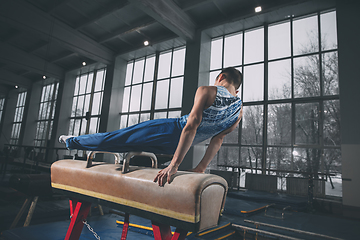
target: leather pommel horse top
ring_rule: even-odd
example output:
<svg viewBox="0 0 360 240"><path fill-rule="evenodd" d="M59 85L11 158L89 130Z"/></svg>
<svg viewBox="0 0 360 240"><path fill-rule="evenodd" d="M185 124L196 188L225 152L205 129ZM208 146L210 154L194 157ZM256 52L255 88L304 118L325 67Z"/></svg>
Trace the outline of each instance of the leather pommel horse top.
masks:
<svg viewBox="0 0 360 240"><path fill-rule="evenodd" d="M60 160L52 164L51 169L51 183L53 188L69 196L109 207L142 217L164 223L190 231L196 232L216 226L218 222L219 216L225 204L225 198L227 191L227 182L222 178L216 175L179 171L173 176L170 184L166 183L162 188L152 181L160 169L131 166L127 172L123 173L121 165L101 162L92 162L92 165L87 167L87 161L71 160Z"/></svg>

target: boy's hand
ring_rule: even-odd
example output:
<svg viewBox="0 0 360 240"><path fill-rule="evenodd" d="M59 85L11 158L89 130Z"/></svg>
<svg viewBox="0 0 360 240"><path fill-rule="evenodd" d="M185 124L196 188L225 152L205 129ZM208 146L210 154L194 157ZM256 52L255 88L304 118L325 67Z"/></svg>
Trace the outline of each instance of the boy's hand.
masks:
<svg viewBox="0 0 360 240"><path fill-rule="evenodd" d="M178 168L171 164L169 166L159 171L154 180L154 182L158 182L159 187L160 186L165 186L163 185L167 182L170 183L171 176L175 174L176 173Z"/></svg>

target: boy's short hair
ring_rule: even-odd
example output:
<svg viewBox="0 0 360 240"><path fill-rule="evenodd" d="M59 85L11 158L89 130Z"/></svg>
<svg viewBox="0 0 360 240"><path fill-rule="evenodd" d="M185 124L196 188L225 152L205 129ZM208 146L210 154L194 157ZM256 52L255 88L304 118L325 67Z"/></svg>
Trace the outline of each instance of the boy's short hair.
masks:
<svg viewBox="0 0 360 240"><path fill-rule="evenodd" d="M243 77L241 72L235 68L233 67L226 67L228 68L224 68L218 76L221 74L223 74L227 77L226 78L227 81L235 86L235 89L238 89L242 83L242 79Z"/></svg>

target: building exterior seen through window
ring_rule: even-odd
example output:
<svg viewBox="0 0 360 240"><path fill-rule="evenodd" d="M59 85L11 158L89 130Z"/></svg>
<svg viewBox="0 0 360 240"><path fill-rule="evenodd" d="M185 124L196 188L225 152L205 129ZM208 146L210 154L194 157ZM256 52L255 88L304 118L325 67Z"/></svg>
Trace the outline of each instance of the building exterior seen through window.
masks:
<svg viewBox="0 0 360 240"><path fill-rule="evenodd" d="M49 139L50 141L53 124L55 112L57 96L58 94L59 83L57 81L53 82L49 82L45 81L42 88L37 124L35 137L34 142L34 146L46 147Z"/></svg>
<svg viewBox="0 0 360 240"><path fill-rule="evenodd" d="M233 66L243 72L244 80L238 95L243 99L243 118L240 127L226 137L222 147L212 163L211 168L217 168L228 169L234 167L240 167L241 171L240 186L244 187L244 177L246 172L261 173L278 176L278 189L286 190L286 177L307 177L307 173L311 173L315 179L328 180L325 184L327 195L342 196L341 175L340 125L340 116L336 19L336 11L328 11L300 17L290 17L286 20L214 38L211 42L210 85L214 82L215 78L224 67ZM329 173L332 173L331 182L327 178Z"/></svg>
<svg viewBox="0 0 360 240"><path fill-rule="evenodd" d="M14 118L12 126L11 136L9 142L10 145L15 145L19 144L19 140L23 118L26 101L27 92L23 90L23 91L20 90L18 94L16 106L15 111Z"/></svg>
<svg viewBox="0 0 360 240"><path fill-rule="evenodd" d="M155 55L150 55L143 58L133 60L128 62L127 67L123 102L121 116L120 128L124 128L150 119L167 118L180 117L181 113L183 86L185 55L186 47L182 47L158 53Z"/></svg>

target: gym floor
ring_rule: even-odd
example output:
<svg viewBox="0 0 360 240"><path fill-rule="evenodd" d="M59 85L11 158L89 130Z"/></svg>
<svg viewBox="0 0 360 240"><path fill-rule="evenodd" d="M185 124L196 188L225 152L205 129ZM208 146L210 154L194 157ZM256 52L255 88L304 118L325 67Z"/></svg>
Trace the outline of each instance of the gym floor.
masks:
<svg viewBox="0 0 360 240"><path fill-rule="evenodd" d="M186 239L256 239L284 239L288 237L295 239L359 239L360 233L360 220L346 218L330 213L316 205L310 209L307 203L307 198L290 196L278 193L267 193L251 191L230 191L227 198L223 215L220 220L219 226L210 231L206 231L199 235L191 234ZM9 186L9 179L11 175L19 171L18 167L9 165L6 174L1 175L0 190L0 240L50 240L64 239L70 221L69 216L69 203L66 196L55 195L39 198L29 227L23 227L27 213L27 209L14 228L9 229L27 197ZM111 209L103 208L105 215L100 215L99 207L92 205L91 215L87 220L93 230L103 239L121 239L123 215L114 213ZM130 215L130 222L135 226L130 226L127 239L153 239L152 231L148 229L151 225L150 220ZM80 240L95 239L94 235L85 225L80 238ZM258 235L254 232L257 227Z"/></svg>

